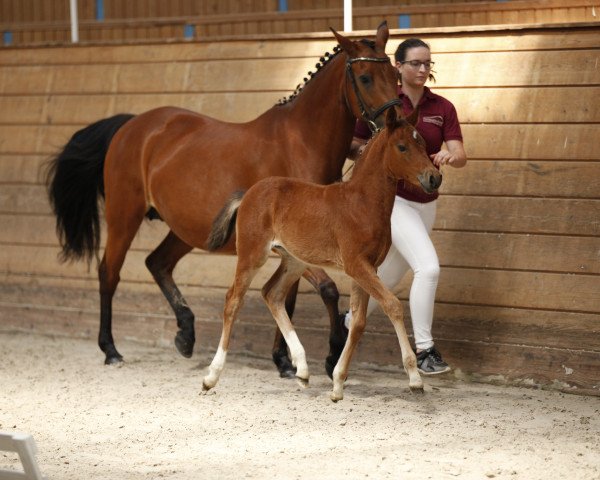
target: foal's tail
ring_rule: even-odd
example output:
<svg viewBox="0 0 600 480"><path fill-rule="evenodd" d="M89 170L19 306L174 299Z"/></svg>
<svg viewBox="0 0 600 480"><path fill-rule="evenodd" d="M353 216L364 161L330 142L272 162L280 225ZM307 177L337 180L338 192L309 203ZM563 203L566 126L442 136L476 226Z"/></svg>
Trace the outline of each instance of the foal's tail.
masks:
<svg viewBox="0 0 600 480"><path fill-rule="evenodd" d="M213 222L210 234L206 242L206 249L209 251L214 251L224 246L231 236L235 229L235 224L237 215L237 211L239 207L245 192L243 191L235 191L230 197L224 206L215 218Z"/></svg>
<svg viewBox="0 0 600 480"><path fill-rule="evenodd" d="M97 254L100 241L100 228L98 204L98 197L104 195L103 168L106 154L113 137L118 130L135 115L120 114L96 122L76 132L58 155L48 163L46 180L49 200L56 218L56 229L62 249L60 261L87 259L88 263L92 260L92 256Z"/></svg>

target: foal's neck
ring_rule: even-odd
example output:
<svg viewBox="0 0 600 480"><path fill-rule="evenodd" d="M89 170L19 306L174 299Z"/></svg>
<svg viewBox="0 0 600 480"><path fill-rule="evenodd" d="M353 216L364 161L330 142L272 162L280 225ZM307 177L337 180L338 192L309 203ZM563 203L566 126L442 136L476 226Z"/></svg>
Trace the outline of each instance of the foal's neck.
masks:
<svg viewBox="0 0 600 480"><path fill-rule="evenodd" d="M351 178L347 183L347 188L351 191L363 196L364 200L363 203L368 203L373 204L374 208L379 209L389 210L390 214L393 204L398 180L391 175L386 166L384 158L387 142L385 131L380 131L370 141L362 156L356 161Z"/></svg>

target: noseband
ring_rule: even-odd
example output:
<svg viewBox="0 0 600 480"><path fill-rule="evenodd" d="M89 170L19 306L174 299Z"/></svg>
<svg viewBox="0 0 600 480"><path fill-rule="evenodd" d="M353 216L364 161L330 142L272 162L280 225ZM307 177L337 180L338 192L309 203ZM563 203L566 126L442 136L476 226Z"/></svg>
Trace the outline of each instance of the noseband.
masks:
<svg viewBox="0 0 600 480"><path fill-rule="evenodd" d="M397 105L401 105L401 102L399 98L395 98L386 102L378 108L369 113L366 108L357 85L356 80L353 74L351 65L356 62L362 61L377 62L379 63L390 62L389 58L358 57L350 59L350 57L346 62L346 72L351 81L352 86L358 102L362 118L366 121L371 131L374 133L380 130L375 123L375 119L390 107Z"/></svg>

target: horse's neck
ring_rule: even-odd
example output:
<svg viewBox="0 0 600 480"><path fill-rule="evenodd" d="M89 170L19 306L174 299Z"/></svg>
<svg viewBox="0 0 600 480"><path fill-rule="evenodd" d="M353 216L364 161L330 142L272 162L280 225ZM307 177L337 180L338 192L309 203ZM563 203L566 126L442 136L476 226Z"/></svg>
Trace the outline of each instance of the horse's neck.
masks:
<svg viewBox="0 0 600 480"><path fill-rule="evenodd" d="M285 129L282 136L284 141L298 144L304 157L297 160L302 163L305 170L311 172L311 180L323 183L331 183L341 177L341 170L349 150L355 124L355 118L349 108L345 96L346 83L345 72L345 55L342 51L321 68L294 99L282 106L275 106L268 112L274 121Z"/></svg>

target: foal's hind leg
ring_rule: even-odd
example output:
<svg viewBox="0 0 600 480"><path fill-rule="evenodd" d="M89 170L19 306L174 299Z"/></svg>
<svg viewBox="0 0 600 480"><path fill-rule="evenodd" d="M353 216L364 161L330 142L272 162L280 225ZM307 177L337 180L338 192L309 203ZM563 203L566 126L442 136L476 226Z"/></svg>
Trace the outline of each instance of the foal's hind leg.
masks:
<svg viewBox="0 0 600 480"><path fill-rule="evenodd" d="M121 216L109 216L107 207L107 237L105 251L99 267L100 299L100 327L98 341L99 346L105 354L105 364L113 364L122 362L123 358L116 349L112 333L112 300L120 279L120 272L128 249L143 219L144 210L134 211L124 211Z"/></svg>
<svg viewBox="0 0 600 480"><path fill-rule="evenodd" d="M296 368L296 376L304 386L308 383L309 375L305 352L300 342L285 308L285 301L289 290L297 283L306 267L306 265L292 257L284 251L279 251L282 257L280 266L265 285L262 290L263 297L276 321L279 328L290 350L292 363Z"/></svg>
<svg viewBox="0 0 600 480"><path fill-rule="evenodd" d="M172 275L177 262L194 248L184 242L171 231L161 243L146 259L146 265L175 313L179 330L176 335L175 340L176 347L183 357L191 358L195 341L194 315L174 281Z"/></svg>
<svg viewBox="0 0 600 480"><path fill-rule="evenodd" d="M223 327L219 345L214 358L210 365L208 374L203 378L202 391L206 392L215 386L224 367L230 340L233 324L242 305L245 294L258 270L266 261L268 257L268 250L263 255L259 255L255 262L239 257L233 284L227 292L223 316Z"/></svg>

